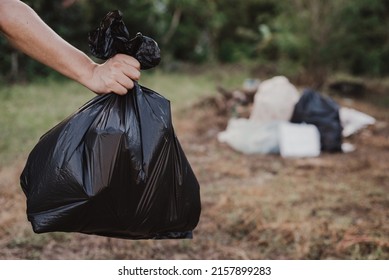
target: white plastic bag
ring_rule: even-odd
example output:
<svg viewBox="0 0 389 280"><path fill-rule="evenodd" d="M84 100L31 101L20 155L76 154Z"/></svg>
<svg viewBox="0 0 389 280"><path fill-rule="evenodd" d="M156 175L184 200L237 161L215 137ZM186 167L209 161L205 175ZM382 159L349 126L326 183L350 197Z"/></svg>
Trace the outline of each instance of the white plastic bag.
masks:
<svg viewBox="0 0 389 280"><path fill-rule="evenodd" d="M263 123L247 119L241 118L239 119L230 119L226 130L218 134L218 141L222 143L226 143L234 149L245 154L254 154L258 153L262 154L279 153L278 132L278 127L281 122L273 122Z"/></svg>
<svg viewBox="0 0 389 280"><path fill-rule="evenodd" d="M342 133L343 137L347 137L355 133L365 127L369 125L371 125L375 124L376 120L372 117L366 114L351 108L342 107L339 111L339 115L341 123L343 128Z"/></svg>
<svg viewBox="0 0 389 280"><path fill-rule="evenodd" d="M320 155L320 135L319 131L316 126L309 124L282 123L279 128L279 137L280 153L282 157L315 157Z"/></svg>
<svg viewBox="0 0 389 280"><path fill-rule="evenodd" d="M260 83L257 93L255 94L253 108L249 119L263 122L270 121L289 121L292 115L294 108L300 97L299 93L295 86L291 84L287 78L283 76L277 76Z"/></svg>

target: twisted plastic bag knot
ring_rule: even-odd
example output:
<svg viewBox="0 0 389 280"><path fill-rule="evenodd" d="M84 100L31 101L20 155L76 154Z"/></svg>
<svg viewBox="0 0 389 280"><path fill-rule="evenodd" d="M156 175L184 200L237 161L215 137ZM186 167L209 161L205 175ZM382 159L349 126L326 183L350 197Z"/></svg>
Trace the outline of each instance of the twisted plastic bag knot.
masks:
<svg viewBox="0 0 389 280"><path fill-rule="evenodd" d="M161 59L160 54L160 50L157 43L152 38L145 36L138 32L134 38L130 39L129 32L122 19L122 13L117 10L108 13L101 22L99 27L94 31L90 32L88 39L90 48L93 55L98 58L106 60L119 53L130 55L137 59L140 63L143 70L152 68L158 65Z"/></svg>

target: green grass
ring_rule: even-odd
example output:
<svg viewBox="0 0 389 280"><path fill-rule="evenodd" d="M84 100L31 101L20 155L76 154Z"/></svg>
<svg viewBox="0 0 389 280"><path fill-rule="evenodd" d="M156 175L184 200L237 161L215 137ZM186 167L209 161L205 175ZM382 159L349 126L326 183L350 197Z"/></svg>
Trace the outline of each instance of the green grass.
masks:
<svg viewBox="0 0 389 280"><path fill-rule="evenodd" d="M24 156L33 146L42 134L74 111L90 98L93 96L84 89L83 87L71 82L63 83L48 81L44 84L42 83L26 85L17 85L0 88L0 164L5 163L20 156Z"/></svg>
<svg viewBox="0 0 389 280"><path fill-rule="evenodd" d="M95 95L82 86L72 81L57 81L48 79L29 84L6 86L0 86L0 166L20 157L24 158L38 140L41 135L76 110ZM182 72L168 73L156 70L143 73L140 84L159 92L171 101L172 108L176 109L187 105L205 95L211 95L216 92L215 88L219 84L230 86L239 87L245 77L244 71L236 71L231 75L224 71L219 71L211 69L201 70L194 74L190 74Z"/></svg>
<svg viewBox="0 0 389 280"><path fill-rule="evenodd" d="M226 88L239 88L246 77L248 79L248 70L243 70L239 67L235 67L229 66L225 67L221 66L214 66L212 67L188 70L180 72L177 71L168 73L169 72L157 71L153 70L149 72L145 71L139 83L158 92L170 100L173 107L180 107L191 104L194 101L204 96L215 94L217 85L221 85Z"/></svg>

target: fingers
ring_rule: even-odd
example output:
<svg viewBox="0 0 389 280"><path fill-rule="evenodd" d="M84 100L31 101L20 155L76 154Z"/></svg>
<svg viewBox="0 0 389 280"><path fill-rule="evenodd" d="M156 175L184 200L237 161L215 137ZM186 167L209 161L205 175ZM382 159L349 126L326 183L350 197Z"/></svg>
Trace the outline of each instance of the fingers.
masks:
<svg viewBox="0 0 389 280"><path fill-rule="evenodd" d="M111 58L111 59L115 61L118 61L125 64L126 65L131 66L131 67L136 69L140 71L140 66L141 68L139 61L134 58L134 57L122 54L118 54Z"/></svg>
<svg viewBox="0 0 389 280"><path fill-rule="evenodd" d="M111 62L114 68L120 72L124 74L128 77L133 80L139 80L140 76L140 63L134 58L130 56L122 54L117 54L117 55L112 58L111 57Z"/></svg>
<svg viewBox="0 0 389 280"><path fill-rule="evenodd" d="M116 77L115 79L111 79L105 82L106 91L105 89L104 92L105 93L115 93L120 95L124 95L127 94L128 90L132 88L133 88L134 84L132 80L127 77L123 75L124 76L120 78Z"/></svg>
<svg viewBox="0 0 389 280"><path fill-rule="evenodd" d="M136 81L140 79L140 74L141 76L140 70L132 66L128 66L128 65L121 64L120 66L122 74L123 74L133 80L137 80Z"/></svg>
<svg viewBox="0 0 389 280"><path fill-rule="evenodd" d="M122 54L118 54L106 62L104 66L106 71L102 71L107 75L103 78L107 87L106 92L113 92L120 95L127 94L128 90L133 88L135 81L139 80L140 76L140 63L134 58L130 56Z"/></svg>
<svg viewBox="0 0 389 280"><path fill-rule="evenodd" d="M119 91L120 92L114 91L114 92L118 94L126 94L128 90L133 88L134 87L134 83L132 79L127 76L123 74L122 75L116 78L117 83L117 87Z"/></svg>
<svg viewBox="0 0 389 280"><path fill-rule="evenodd" d="M91 75L85 77L83 84L96 93L99 94L115 93L121 95L125 94L134 87L134 81L139 80L141 74L140 71L140 63L134 58L130 56L122 54L118 54L102 64L95 64L92 66Z"/></svg>

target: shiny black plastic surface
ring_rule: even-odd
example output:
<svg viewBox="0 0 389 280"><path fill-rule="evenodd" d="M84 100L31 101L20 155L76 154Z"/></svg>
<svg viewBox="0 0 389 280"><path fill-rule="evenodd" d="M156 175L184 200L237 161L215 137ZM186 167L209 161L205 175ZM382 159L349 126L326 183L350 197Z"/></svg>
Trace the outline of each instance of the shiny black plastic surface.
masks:
<svg viewBox="0 0 389 280"><path fill-rule="evenodd" d="M199 184L175 134L171 119L170 102L159 94L136 83L135 87L124 96L113 94L95 97L73 114L43 135L30 154L21 176L21 186L27 198L27 215L36 233L57 231L76 232L131 239L191 238L193 230L198 223L201 209Z"/></svg>
<svg viewBox="0 0 389 280"><path fill-rule="evenodd" d="M303 94L298 102L295 106L293 114L291 118L291 122L296 123L306 123L315 125L318 129L320 133L321 150L329 152L337 152L341 151L342 139L342 128L339 115L339 106L335 101L328 97L326 97L315 91L308 89L303 92Z"/></svg>

